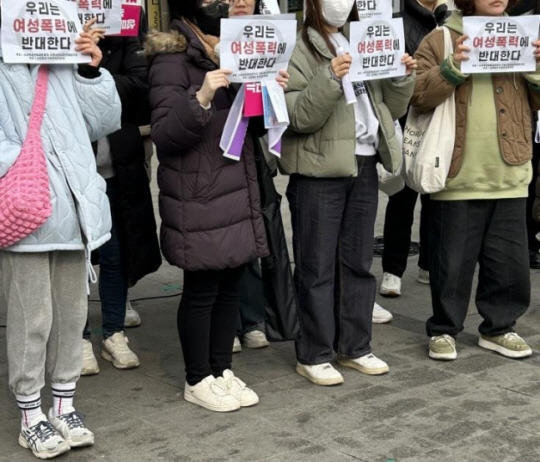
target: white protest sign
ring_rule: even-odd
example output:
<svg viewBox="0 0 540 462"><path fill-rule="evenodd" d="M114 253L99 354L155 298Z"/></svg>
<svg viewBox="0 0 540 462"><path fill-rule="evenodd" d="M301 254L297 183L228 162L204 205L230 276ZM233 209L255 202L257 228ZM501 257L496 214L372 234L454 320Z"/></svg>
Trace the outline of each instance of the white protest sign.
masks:
<svg viewBox="0 0 540 462"><path fill-rule="evenodd" d="M105 30L105 35L118 34L122 31L122 18L123 14L122 5L122 0L77 0L77 4L79 17L81 23L84 24L89 20L95 18L96 22L93 27L98 27Z"/></svg>
<svg viewBox="0 0 540 462"><path fill-rule="evenodd" d="M352 59L350 74L352 82L402 76L406 75L406 66L400 62L405 52L405 44L402 18L386 20L368 20L351 23L350 34L350 52Z"/></svg>
<svg viewBox="0 0 540 462"><path fill-rule="evenodd" d="M505 17L491 17L467 16L463 18L464 33L470 37L464 43L471 48L469 60L461 62L461 71L466 74L473 73L526 72L532 72L536 70L533 41L537 40L540 21L540 16L532 15L527 16Z"/></svg>
<svg viewBox="0 0 540 462"><path fill-rule="evenodd" d="M251 82L272 79L278 76L278 72L287 68L296 40L296 20L282 20L276 17L259 16L247 19L221 19L221 42L220 53L221 67L234 71L230 77L230 82Z"/></svg>
<svg viewBox="0 0 540 462"><path fill-rule="evenodd" d="M259 13L265 15L279 15L280 13L280 9L277 0L261 0L260 2L259 9Z"/></svg>
<svg viewBox="0 0 540 462"><path fill-rule="evenodd" d="M392 18L393 8L391 0L356 0L359 18L360 20L379 19L387 20Z"/></svg>
<svg viewBox="0 0 540 462"><path fill-rule="evenodd" d="M2 2L2 48L4 61L8 63L31 63L35 64L74 63L87 63L91 61L90 56L75 52L75 41L82 30L77 14L77 10L75 4L65 0L43 0L41 1L11 2Z"/></svg>

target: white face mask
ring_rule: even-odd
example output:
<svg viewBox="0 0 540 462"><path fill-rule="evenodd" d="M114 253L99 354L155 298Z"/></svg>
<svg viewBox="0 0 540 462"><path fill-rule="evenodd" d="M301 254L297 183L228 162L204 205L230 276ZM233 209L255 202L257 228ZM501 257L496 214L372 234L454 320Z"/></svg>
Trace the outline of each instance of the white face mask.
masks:
<svg viewBox="0 0 540 462"><path fill-rule="evenodd" d="M322 14L326 23L331 26L336 27L342 27L347 20L351 12L353 5L355 5L355 0L320 0L322 9Z"/></svg>

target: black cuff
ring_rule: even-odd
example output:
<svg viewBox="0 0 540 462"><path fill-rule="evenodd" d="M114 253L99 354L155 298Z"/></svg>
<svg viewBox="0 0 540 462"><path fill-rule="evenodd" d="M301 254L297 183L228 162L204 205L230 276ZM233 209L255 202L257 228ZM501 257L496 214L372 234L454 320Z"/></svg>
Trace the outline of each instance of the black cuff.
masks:
<svg viewBox="0 0 540 462"><path fill-rule="evenodd" d="M101 74L99 68L88 64L79 64L78 67L78 73L81 77L89 79L93 79L99 77Z"/></svg>

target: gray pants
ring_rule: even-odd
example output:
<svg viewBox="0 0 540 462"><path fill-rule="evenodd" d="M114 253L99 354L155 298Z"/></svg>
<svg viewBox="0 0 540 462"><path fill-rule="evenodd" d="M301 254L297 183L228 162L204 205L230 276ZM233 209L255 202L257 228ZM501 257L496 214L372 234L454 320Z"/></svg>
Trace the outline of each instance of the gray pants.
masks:
<svg viewBox="0 0 540 462"><path fill-rule="evenodd" d="M39 392L45 384L45 370L53 383L68 383L75 382L79 379L82 363L82 350L81 335L87 316L86 271L85 255L83 251L58 251L35 253L24 253L0 251L0 274L7 303L7 351L10 389L17 395L28 396Z"/></svg>

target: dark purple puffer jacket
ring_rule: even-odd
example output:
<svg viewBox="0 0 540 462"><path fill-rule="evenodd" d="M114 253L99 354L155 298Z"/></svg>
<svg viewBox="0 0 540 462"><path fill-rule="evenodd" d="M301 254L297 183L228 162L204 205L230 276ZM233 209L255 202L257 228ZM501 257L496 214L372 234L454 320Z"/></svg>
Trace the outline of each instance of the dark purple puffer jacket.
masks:
<svg viewBox="0 0 540 462"><path fill-rule="evenodd" d="M236 92L231 88L217 91L210 110L202 109L195 96L203 83L206 72L217 69L216 64L207 57L202 43L187 24L176 20L171 25L172 33L150 33L144 48L150 59L149 79L152 114L152 139L156 146L159 161L158 182L160 190L159 205L162 220L161 231L162 252L170 263L191 271L235 267L268 254L257 183L253 144L249 132L246 138L241 161L237 162L224 157L219 145L222 131Z"/></svg>

